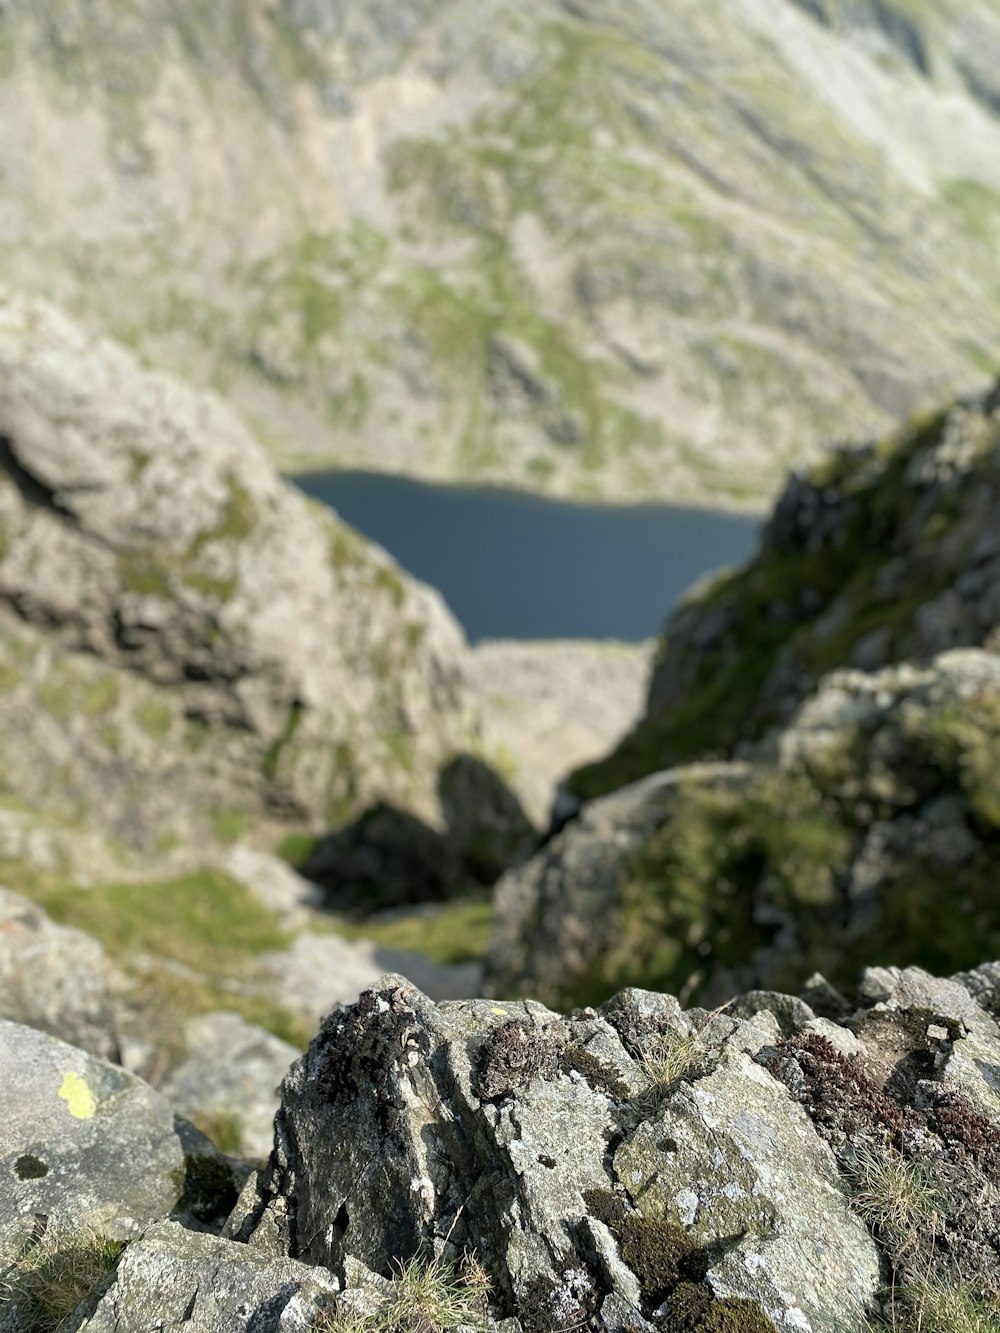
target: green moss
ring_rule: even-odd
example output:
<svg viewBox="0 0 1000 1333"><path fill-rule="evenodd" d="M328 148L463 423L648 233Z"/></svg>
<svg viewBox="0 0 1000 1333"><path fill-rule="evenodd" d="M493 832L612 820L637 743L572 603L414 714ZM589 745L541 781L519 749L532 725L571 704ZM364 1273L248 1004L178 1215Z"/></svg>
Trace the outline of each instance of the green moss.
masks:
<svg viewBox="0 0 1000 1333"><path fill-rule="evenodd" d="M249 821L246 811L229 809L215 811L212 815L212 825L214 834L217 840L223 843L234 843L240 840L246 833Z"/></svg>
<svg viewBox="0 0 1000 1333"><path fill-rule="evenodd" d="M750 1300L729 1297L714 1301L710 1308L696 1328L696 1333L776 1333L775 1326L765 1314L758 1303Z"/></svg>
<svg viewBox="0 0 1000 1333"><path fill-rule="evenodd" d="M708 1272L708 1260L704 1251L681 1226L671 1222L630 1215L613 1225L623 1258L639 1279L644 1297L654 1306L659 1305L680 1281L702 1282Z"/></svg>
<svg viewBox="0 0 1000 1333"><path fill-rule="evenodd" d="M118 567L124 591L138 595L156 597L169 600L173 595L168 572L164 565L147 554L119 554L118 559Z"/></svg>
<svg viewBox="0 0 1000 1333"><path fill-rule="evenodd" d="M170 704L158 699L151 698L142 702L135 711L135 719L140 728L154 741L163 741L171 730L174 717L174 711Z"/></svg>

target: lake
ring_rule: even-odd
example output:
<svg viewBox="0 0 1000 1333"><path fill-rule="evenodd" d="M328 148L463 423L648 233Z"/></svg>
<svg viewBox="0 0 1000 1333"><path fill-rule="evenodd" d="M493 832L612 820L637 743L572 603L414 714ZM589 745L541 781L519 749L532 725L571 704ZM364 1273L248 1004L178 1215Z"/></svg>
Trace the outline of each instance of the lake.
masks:
<svg viewBox="0 0 1000 1333"><path fill-rule="evenodd" d="M705 572L744 560L754 548L760 521L742 516L658 505L618 506L557 501L491 487L444 486L381 474L340 471L302 475L293 479L307 493L331 506L344 520L388 550L407 571L439 589L472 642L485 638L610 638L637 642L654 635L681 594Z"/></svg>

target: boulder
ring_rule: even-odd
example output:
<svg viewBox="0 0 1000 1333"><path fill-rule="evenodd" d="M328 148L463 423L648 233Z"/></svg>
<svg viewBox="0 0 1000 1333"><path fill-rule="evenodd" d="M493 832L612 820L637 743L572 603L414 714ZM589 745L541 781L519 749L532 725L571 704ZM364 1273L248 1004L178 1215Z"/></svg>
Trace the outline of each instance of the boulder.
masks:
<svg viewBox="0 0 1000 1333"><path fill-rule="evenodd" d="M595 800L530 862L507 873L496 891L496 923L487 966L487 985L494 995L537 994L552 1003L599 1000L625 983L678 989L713 1003L746 988L798 990L816 970L836 986L850 983L864 964L921 965L943 971L975 966L984 951L1000 951L1000 919L994 888L1000 868L1000 810L994 777L1000 758L1000 657L982 649L953 649L925 663L902 663L873 673L849 669L829 673L784 726L728 763L684 765Z"/></svg>
<svg viewBox="0 0 1000 1333"><path fill-rule="evenodd" d="M730 1318L753 1307L763 1328L800 1333L832 1323L858 1330L879 1285L880 1251L850 1204L837 1161L803 1109L756 1059L782 1042L781 1026L767 1011L739 1021L679 1008L672 998L628 991L604 1008L561 1017L536 1003L454 1002L434 1005L401 978L387 977L349 1009L332 1015L285 1083L269 1169L244 1194L226 1230L253 1245L331 1267L369 1292L421 1253L454 1263L468 1245L491 1280L491 1325L509 1318L511 1329L546 1330L601 1317L608 1329L660 1327L671 1301L699 1302L699 1317Z"/></svg>
<svg viewBox="0 0 1000 1333"><path fill-rule="evenodd" d="M205 1014L187 1023L184 1033L185 1056L160 1086L160 1091L181 1115L210 1131L225 1132L225 1150L250 1158L267 1158L273 1143L273 1119L278 1103L278 1089L288 1069L300 1053L295 1047L230 1012Z"/></svg>
<svg viewBox="0 0 1000 1333"><path fill-rule="evenodd" d="M181 1196L185 1181L185 1154L175 1126L175 1112L164 1097L122 1069L41 1032L8 1022L0 1022L0 1117L5 1128L0 1149L0 1232L20 1228L26 1219L43 1218L45 1227L63 1233L89 1228L109 1238L127 1239L170 1212Z"/></svg>
<svg viewBox="0 0 1000 1333"><path fill-rule="evenodd" d="M331 1307L339 1285L333 1275L288 1259L274 1258L224 1239L188 1231L169 1220L148 1228L141 1238L127 1247L103 1290L88 1301L66 1327L74 1333L138 1333L156 1320L155 1327L183 1326L187 1333L310 1333L320 1312Z"/></svg>

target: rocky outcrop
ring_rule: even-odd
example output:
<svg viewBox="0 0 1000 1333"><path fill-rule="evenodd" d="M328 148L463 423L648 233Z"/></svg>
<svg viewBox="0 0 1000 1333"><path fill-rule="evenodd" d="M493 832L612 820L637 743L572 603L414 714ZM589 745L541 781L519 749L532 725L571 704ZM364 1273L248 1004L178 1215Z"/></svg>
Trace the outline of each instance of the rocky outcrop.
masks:
<svg viewBox="0 0 1000 1333"><path fill-rule="evenodd" d="M844 666L871 672L903 660L927 662L937 654L956 647L1000 648L1000 541L994 520L1000 500L1000 391L995 390L911 424L883 442L833 454L809 474L793 475L764 532L758 554L745 567L697 589L672 616L664 632L650 686L645 717L609 758L575 773L569 783L580 797L594 797L660 769L691 760L731 755L785 724L825 672Z"/></svg>
<svg viewBox="0 0 1000 1333"><path fill-rule="evenodd" d="M177 839L232 840L255 818L293 820L323 828L382 796L435 817L437 768L474 738L462 673L463 636L434 593L410 580L383 554L280 480L247 433L220 402L141 369L124 349L94 340L48 306L6 295L0 302L0 676L0 731L5 749L3 789L22 803L101 827L132 847L163 848Z"/></svg>
<svg viewBox="0 0 1000 1333"><path fill-rule="evenodd" d="M1000 169L997 14L987 0L937 7L882 0L845 5L819 0L680 0L667 7L616 0L464 0L441 8L420 0L398 7L220 0L207 20L199 0L142 0L129 6L11 0L0 19L0 275L57 296L92 325L132 342L149 361L223 387L286 465L346 462L440 476L488 477L564 493L697 499L756 506L778 487L785 467L834 433L872 430L995 369Z"/></svg>
<svg viewBox="0 0 1000 1333"><path fill-rule="evenodd" d="M14 1025L4 1025L7 1171L16 1180L0 1233L0 1329L16 1333L51 1325L57 1295L64 1329L137 1333L159 1323L244 1333L342 1333L362 1327L478 1333L548 1333L582 1324L604 1333L818 1333L831 1326L853 1333L876 1327L972 1328L988 1317L1000 1278L1000 1113L996 962L942 981L919 969L868 968L849 999L816 977L805 998L758 989L708 1012L655 992L626 989L602 1006L562 1016L534 1002L460 1001L435 1005L401 978L388 975L349 1008L333 1013L284 1082L268 1167L248 1180L220 1236L190 1206L195 1188L232 1184L223 1159L193 1155L189 1128L173 1139L156 1094L78 1051ZM85 1166L69 1177L57 1169L68 1153ZM169 1182L160 1173L160 1157L175 1165Z"/></svg>
<svg viewBox="0 0 1000 1333"><path fill-rule="evenodd" d="M553 1002L599 999L625 983L660 985L706 996L708 1004L740 989L766 985L797 989L816 968L837 982L849 981L866 958L946 969L969 965L1000 939L995 887L1000 870L1000 810L994 781L1000 756L1000 657L968 648L943 654L925 665L903 664L874 673L840 671L827 676L784 729L754 752L754 760L679 766L585 805L580 816L524 867L510 871L498 885L487 984L496 995L534 994Z"/></svg>
<svg viewBox="0 0 1000 1333"><path fill-rule="evenodd" d="M399 979L387 978L349 1010L332 1016L285 1084L270 1169L242 1198L226 1230L254 1246L330 1267L346 1281L345 1304L361 1296L387 1307L395 1293L383 1279L418 1256L461 1269L463 1246L474 1246L477 1266L490 1278L489 1311L473 1326L545 1331L581 1322L602 1329L806 1329L866 1327L884 1281L921 1273L973 1301L991 1294L999 1263L993 1227L1000 1198L987 1177L998 1145L997 1098L990 1070L1000 1056L997 1022L960 980L941 983L919 970L866 972L857 1008L845 1001L835 1023L795 997L757 991L713 1012L682 1009L670 996L627 990L600 1008L562 1017L533 1002L433 1004ZM913 1251L889 1222L874 1179L883 1169L924 1183L907 1223L926 1227ZM972 1216L963 1191L973 1183L984 1209ZM981 994L989 968L970 974L968 984ZM919 1211L931 1198L940 1211L933 1226Z"/></svg>

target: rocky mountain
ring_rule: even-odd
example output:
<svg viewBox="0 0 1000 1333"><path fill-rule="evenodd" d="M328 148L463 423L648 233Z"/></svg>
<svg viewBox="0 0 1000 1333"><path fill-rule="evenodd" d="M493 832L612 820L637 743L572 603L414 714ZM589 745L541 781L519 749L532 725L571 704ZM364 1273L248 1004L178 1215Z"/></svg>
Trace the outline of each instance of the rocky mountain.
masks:
<svg viewBox="0 0 1000 1333"><path fill-rule="evenodd" d="M147 360L226 391L276 460L288 468L343 462L442 477L486 477L563 493L675 498L757 507L777 489L787 463L814 454L826 436L870 432L995 370L999 345L1000 17L992 0L919 5L906 0L639 0L427 0L355 5L336 0L219 0L141 0L125 5L74 0L9 0L0 11L0 277L55 297L89 326L128 342Z"/></svg>
<svg viewBox="0 0 1000 1333"><path fill-rule="evenodd" d="M171 379L147 372L122 348L96 340L44 303L5 294L0 302L0 721L4 801L80 828L95 828L129 848L162 854L181 840L190 847L232 840L262 820L324 829L381 798L434 818L438 769L475 742L475 716L464 682L464 637L435 593L406 577L386 555L282 481L232 413L212 396L193 392Z"/></svg>
<svg viewBox="0 0 1000 1333"><path fill-rule="evenodd" d="M995 521L1000 498L1000 392L996 389L915 421L877 443L834 452L810 472L792 475L763 533L759 551L747 565L693 591L664 628L643 719L608 759L580 770L570 779L571 789L583 798L601 794L652 772L695 758L731 756L788 720L826 671L844 666L872 672L899 661L929 662L936 654L957 647L1000 648L1000 538Z"/></svg>
<svg viewBox="0 0 1000 1333"><path fill-rule="evenodd" d="M995 390L914 425L881 444L834 454L810 474L793 477L750 563L694 592L666 626L643 720L610 757L573 775L574 790L592 799L566 829L498 886L488 982L495 994L592 1002L627 984L663 986L712 1001L749 986L801 987L816 968L836 983L849 979L865 959L946 970L973 965L1000 942L1000 919L994 889L1000 869L1000 803L996 782L1000 754L1000 539L1000 404Z"/></svg>
<svg viewBox="0 0 1000 1333"><path fill-rule="evenodd" d="M0 1218L0 1330L131 1333L176 1322L196 1333L551 1333L581 1326L607 1333L786 1333L993 1330L1000 1258L997 963L945 980L917 970L867 969L853 997L830 1016L794 995L760 991L737 997L714 1012L683 1008L672 995L625 990L600 1008L562 1016L534 1003L504 1005L478 1000L435 1005L400 977L387 977L348 1008L332 1013L283 1083L270 1160L235 1196L246 1170L218 1153L141 1081L82 1051L16 1024L0 1023L3 1062Z"/></svg>

